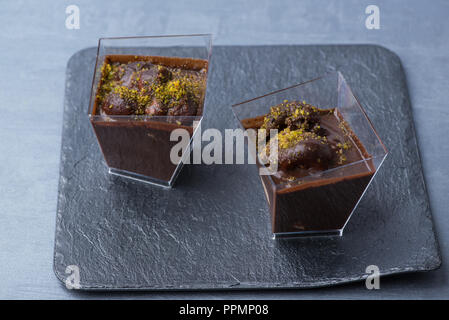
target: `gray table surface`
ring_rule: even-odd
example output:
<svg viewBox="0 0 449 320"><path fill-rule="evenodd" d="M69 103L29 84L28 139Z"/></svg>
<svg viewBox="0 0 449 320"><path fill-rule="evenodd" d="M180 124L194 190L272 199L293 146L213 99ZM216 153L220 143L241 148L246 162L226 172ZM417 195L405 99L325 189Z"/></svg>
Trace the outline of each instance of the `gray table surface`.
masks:
<svg viewBox="0 0 449 320"><path fill-rule="evenodd" d="M2 45L0 54L0 299L26 299L145 298L174 299L191 298L232 299L275 298L295 299L352 298L382 299L397 298L449 298L448 268L447 263L449 245L449 196L449 144L446 140L449 124L449 111L447 99L449 54L449 1L359 1L355 0L337 1L239 1L191 1L188 5L183 1L11 1L0 0L0 41ZM413 274L381 279L381 290L366 290L364 282L324 289L302 290L225 292L129 293L104 294L69 291L54 276L52 266L63 106L65 71L66 63L73 53L86 47L95 46L99 37L108 36L201 33L214 33L216 45L330 44L372 43L382 45L396 52L402 60L408 81L416 128L432 210L444 263L439 270L424 274ZM369 31L365 26L365 7L370 4L379 5L381 29ZM69 30L65 28L66 6L76 4L80 9L80 30Z"/></svg>

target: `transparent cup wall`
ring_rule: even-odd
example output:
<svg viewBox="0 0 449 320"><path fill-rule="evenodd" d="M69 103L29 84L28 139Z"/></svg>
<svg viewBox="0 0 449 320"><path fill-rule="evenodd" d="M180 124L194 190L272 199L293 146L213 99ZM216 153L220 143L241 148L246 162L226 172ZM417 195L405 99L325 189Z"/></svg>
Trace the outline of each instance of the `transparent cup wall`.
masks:
<svg viewBox="0 0 449 320"><path fill-rule="evenodd" d="M244 129L245 120L264 115L270 112L270 107L281 103L285 100L293 101L297 100L306 102L323 109L337 108L336 116L341 115L366 149L368 156L364 156L362 160L353 162L315 174L296 179L292 181L277 183L271 175L260 175L271 215L272 231L275 238L284 237L342 235L343 230L363 195L386 156L387 151L363 109L352 92L342 75L338 71L319 78L234 105L233 112ZM259 167L263 166L257 161Z"/></svg>
<svg viewBox="0 0 449 320"><path fill-rule="evenodd" d="M96 95L101 75L101 68L107 56L117 55L174 57L198 59L209 61L211 52L211 35L182 35L178 36L115 38L104 38L99 40L96 64L91 93L90 104L88 114L110 173L134 179L167 187L172 186L182 166L182 160L172 162L170 156L171 148L179 141L170 141L170 133L177 128L187 129L191 137L201 121L205 111L205 102L201 107L203 112L196 116L141 116L129 115L123 116L115 115L111 116L99 115L94 109ZM180 158L185 157L190 151L190 146L188 146Z"/></svg>

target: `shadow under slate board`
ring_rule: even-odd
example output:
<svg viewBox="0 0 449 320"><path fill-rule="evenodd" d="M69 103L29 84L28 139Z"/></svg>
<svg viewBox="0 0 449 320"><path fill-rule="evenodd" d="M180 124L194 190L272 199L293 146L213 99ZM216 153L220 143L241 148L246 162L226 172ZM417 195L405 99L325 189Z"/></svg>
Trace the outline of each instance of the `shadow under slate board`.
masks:
<svg viewBox="0 0 449 320"><path fill-rule="evenodd" d="M230 106L235 103L314 78L332 70L340 70L366 110L374 125L390 152L381 168L340 238L305 238L294 240L272 240L269 213L255 165L185 165L174 187L169 190L109 175L86 114L96 54L94 47L73 54L67 66L60 175L54 258L54 271L61 282L66 279L66 266L78 265L81 290L175 290L301 288L328 286L365 279L367 265L378 265L381 275L438 269L441 262L418 152L406 82L399 58L393 53L381 47L368 45L333 46L304 46L214 47L202 128L238 128Z"/></svg>

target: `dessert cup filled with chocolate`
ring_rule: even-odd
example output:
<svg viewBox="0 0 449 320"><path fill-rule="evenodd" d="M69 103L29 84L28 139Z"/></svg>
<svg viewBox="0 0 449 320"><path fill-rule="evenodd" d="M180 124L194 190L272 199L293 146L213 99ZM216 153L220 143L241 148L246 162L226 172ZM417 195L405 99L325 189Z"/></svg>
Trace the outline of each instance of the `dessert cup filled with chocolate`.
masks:
<svg viewBox="0 0 449 320"><path fill-rule="evenodd" d="M99 42L88 115L110 173L167 187L172 186L183 164L183 160L190 152L190 142L199 126L204 113L207 78L211 51L211 35L180 35L172 36L110 38L101 38ZM174 158L171 152L173 147L180 142L179 135L171 140L171 133L177 129L184 129L189 141Z"/></svg>
<svg viewBox="0 0 449 320"><path fill-rule="evenodd" d="M320 235L342 235L343 230L363 195L386 156L387 151L363 109L340 72L333 72L322 77L234 105L232 110L244 129L266 130L259 138L266 144L249 140L248 144L256 144L259 173L271 215L271 224L274 237L290 237ZM261 170L269 167L275 170Z"/></svg>

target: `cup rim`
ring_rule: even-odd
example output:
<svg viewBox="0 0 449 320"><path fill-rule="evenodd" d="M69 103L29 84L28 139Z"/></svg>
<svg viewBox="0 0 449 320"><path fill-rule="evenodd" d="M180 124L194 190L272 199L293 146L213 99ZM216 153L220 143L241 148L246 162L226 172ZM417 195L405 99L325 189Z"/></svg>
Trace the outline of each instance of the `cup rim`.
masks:
<svg viewBox="0 0 449 320"><path fill-rule="evenodd" d="M208 63L208 67L206 75L206 90L204 94L203 111L201 115L189 116L171 116L165 115L161 116L143 115L138 115L139 121L146 120L144 121L159 120L176 119L178 118L195 120L196 119L202 119L204 112L204 107L207 89L207 81L209 76L211 53L212 55L212 47L213 33L201 33L197 34L181 34L159 35L133 36L107 37L99 37L96 52L95 64L90 93L88 110L87 114L89 119L92 121L109 121L107 118L118 121L123 120L136 120L136 115L108 115L107 117L99 114L92 114L92 108L95 97L94 93L93 93L96 81L95 80L99 65L100 50L102 41L109 40L128 40L137 39L178 38L201 37L208 37L207 50L207 59L205 59Z"/></svg>

